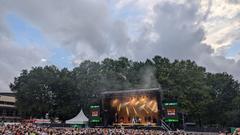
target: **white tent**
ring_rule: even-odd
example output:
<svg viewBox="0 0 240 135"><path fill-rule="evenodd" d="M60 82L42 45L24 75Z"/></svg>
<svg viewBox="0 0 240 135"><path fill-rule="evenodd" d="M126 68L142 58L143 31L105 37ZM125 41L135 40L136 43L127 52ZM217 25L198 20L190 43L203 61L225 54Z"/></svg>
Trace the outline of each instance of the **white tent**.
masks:
<svg viewBox="0 0 240 135"><path fill-rule="evenodd" d="M88 119L85 115L81 109L80 113L73 118L69 120L66 121L67 124L87 124L88 123Z"/></svg>

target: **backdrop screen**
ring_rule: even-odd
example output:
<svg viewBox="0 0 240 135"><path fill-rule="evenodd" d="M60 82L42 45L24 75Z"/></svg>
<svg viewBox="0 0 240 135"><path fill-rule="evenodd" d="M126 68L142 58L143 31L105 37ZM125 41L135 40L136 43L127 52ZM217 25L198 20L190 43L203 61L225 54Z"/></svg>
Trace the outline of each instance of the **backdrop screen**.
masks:
<svg viewBox="0 0 240 135"><path fill-rule="evenodd" d="M147 96L142 95L138 96L132 96L117 98L112 99L111 102L111 106L114 111L115 116L114 121L116 123L143 123L141 124L148 123L156 123L158 118L158 106L157 102L156 97L152 96Z"/></svg>

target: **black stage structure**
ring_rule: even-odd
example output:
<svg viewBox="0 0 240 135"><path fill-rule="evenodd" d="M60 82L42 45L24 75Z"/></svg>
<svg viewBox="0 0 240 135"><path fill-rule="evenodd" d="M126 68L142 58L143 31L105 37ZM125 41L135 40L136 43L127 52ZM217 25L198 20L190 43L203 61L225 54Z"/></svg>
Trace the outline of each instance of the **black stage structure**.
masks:
<svg viewBox="0 0 240 135"><path fill-rule="evenodd" d="M117 125L126 126L160 126L161 122L163 113L162 108L161 89L159 88L152 88L150 89L136 89L132 90L110 91L106 91L101 93L101 110L102 122L103 126L119 126Z"/></svg>

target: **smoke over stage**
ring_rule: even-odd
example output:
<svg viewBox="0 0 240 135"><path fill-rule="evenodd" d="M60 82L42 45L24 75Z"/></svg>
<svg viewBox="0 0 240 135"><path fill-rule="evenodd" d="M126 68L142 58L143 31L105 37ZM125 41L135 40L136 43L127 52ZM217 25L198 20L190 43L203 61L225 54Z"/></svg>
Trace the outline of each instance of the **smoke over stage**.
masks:
<svg viewBox="0 0 240 135"><path fill-rule="evenodd" d="M118 124L125 125L146 125L150 124L153 125L157 125L161 118L161 114L160 116L161 111L161 107L160 92L158 88L154 89L146 89L132 90L114 91L110 91L102 93L103 96L102 101L104 113L104 117L103 122L104 120L105 125L120 125Z"/></svg>

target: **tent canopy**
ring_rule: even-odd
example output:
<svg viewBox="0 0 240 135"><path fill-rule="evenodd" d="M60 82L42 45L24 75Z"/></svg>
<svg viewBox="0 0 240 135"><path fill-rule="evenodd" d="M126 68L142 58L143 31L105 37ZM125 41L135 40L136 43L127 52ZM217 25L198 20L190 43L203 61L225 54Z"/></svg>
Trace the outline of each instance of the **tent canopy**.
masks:
<svg viewBox="0 0 240 135"><path fill-rule="evenodd" d="M81 110L78 115L77 115L73 118L69 120L66 121L67 124L86 124L88 121L88 119L85 115L82 110Z"/></svg>

